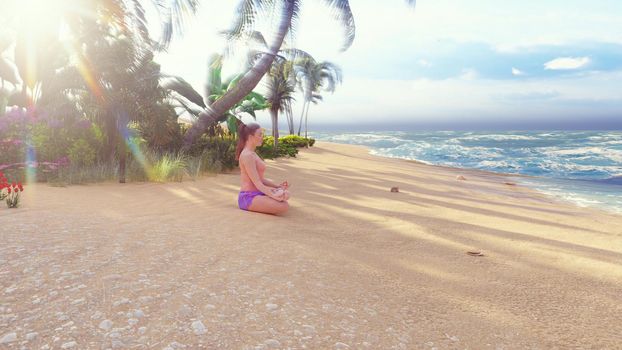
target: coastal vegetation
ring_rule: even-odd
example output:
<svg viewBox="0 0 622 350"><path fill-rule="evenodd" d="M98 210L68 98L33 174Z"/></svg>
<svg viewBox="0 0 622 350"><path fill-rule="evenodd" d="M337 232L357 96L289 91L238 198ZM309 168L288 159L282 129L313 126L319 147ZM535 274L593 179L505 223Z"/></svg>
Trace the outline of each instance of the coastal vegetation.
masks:
<svg viewBox="0 0 622 350"><path fill-rule="evenodd" d="M271 116L272 135L266 137L258 152L265 158L297 155L298 147L313 145L314 140L300 137L303 121L306 127L310 104L322 100L321 91L332 92L342 80L341 68L330 62L318 61L303 50L283 47L285 36L293 34L302 1L243 0L230 30L225 33L230 41L253 38L262 41L263 49L249 52L249 64L245 70L225 79L221 75L226 56L217 55L207 58L209 69L205 93L201 94L181 77L163 73L155 58L157 53L166 49L173 38L181 34L186 19L197 11L199 0L152 1L104 0L47 2L34 0L27 10L19 1L12 0L2 5L0 37L0 170L17 181L45 181L62 185L116 179L120 182L133 181L170 181L233 169L237 165L233 155L237 128L243 116L256 118L256 111L267 110ZM355 32L354 19L347 0L327 2L344 29L344 51L352 44ZM262 17L275 14L279 17L276 33L269 45L254 26ZM156 10L161 32L156 40L149 30L155 23L148 23L147 8ZM292 110L297 91L301 94L302 109L297 134ZM289 136L280 137L278 129L279 114L287 119ZM253 91L263 78L265 93Z"/></svg>

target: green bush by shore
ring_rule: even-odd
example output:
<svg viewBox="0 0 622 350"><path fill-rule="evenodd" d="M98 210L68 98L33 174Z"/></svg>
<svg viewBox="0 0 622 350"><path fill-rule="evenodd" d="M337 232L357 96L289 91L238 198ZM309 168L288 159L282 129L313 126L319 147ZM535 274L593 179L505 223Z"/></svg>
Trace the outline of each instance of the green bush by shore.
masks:
<svg viewBox="0 0 622 350"><path fill-rule="evenodd" d="M311 138L307 139L296 135L287 135L289 136L279 137L278 148L275 152L274 145L274 136L265 136L262 145L257 148L257 154L264 159L272 159L285 156L296 157L299 148L304 147L308 144L312 147L316 140Z"/></svg>
<svg viewBox="0 0 622 350"><path fill-rule="evenodd" d="M104 141L100 131L95 125L82 129L81 134L60 143L48 131L43 128L33 145L26 142L4 142L0 147L5 151L0 157L0 164L5 172L17 181L34 180L60 186L101 182L118 180L119 166L119 159L106 159L103 155ZM195 179L203 175L229 171L239 166L234 156L238 138L222 132L220 135L204 136L185 152L152 149L147 141L137 135L130 138L126 150L126 181L132 182L149 181L158 182L181 181L185 178ZM273 136L265 136L262 145L257 148L258 155L265 159L273 159L281 157L295 157L300 147L313 146L315 140L311 138L307 139L294 135L280 137L276 152L273 146ZM39 150L31 160L24 161L33 148ZM42 161L40 156L56 160Z"/></svg>

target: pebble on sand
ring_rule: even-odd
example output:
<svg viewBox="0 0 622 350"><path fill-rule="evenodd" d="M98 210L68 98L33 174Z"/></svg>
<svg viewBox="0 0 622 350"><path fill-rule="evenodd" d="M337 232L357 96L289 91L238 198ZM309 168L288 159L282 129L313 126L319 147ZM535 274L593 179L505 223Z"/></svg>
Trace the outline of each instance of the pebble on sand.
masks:
<svg viewBox="0 0 622 350"><path fill-rule="evenodd" d="M191 326L193 330L196 335L201 335L205 334L207 330L206 329L203 323L199 320L195 321L194 321Z"/></svg>
<svg viewBox="0 0 622 350"><path fill-rule="evenodd" d="M61 349L69 349L73 348L78 344L74 341L70 341L70 342L65 343L61 345Z"/></svg>
<svg viewBox="0 0 622 350"><path fill-rule="evenodd" d="M101 329L105 330L109 330L112 326L113 322L107 319L100 322L99 327Z"/></svg>
<svg viewBox="0 0 622 350"><path fill-rule="evenodd" d="M1 339L0 337L0 344L7 344L13 342L17 340L17 334L14 332L12 333L5 334Z"/></svg>
<svg viewBox="0 0 622 350"><path fill-rule="evenodd" d="M265 305L268 311L272 311L277 309L278 307L278 305L277 304L269 303Z"/></svg>
<svg viewBox="0 0 622 350"><path fill-rule="evenodd" d="M274 339L269 339L265 341L264 342L264 343L267 347L272 348L279 348L281 345L279 341Z"/></svg>

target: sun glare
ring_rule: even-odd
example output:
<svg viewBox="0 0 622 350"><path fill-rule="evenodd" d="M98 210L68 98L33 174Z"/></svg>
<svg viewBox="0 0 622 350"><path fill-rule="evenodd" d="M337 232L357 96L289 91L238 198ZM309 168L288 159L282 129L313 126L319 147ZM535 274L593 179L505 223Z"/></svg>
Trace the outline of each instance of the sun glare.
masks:
<svg viewBox="0 0 622 350"><path fill-rule="evenodd" d="M70 9L71 1L62 0L58 1L40 0L21 0L19 1L10 1L8 5L8 9L7 13L11 13L13 18L16 22L16 29L18 32L23 30L31 32L37 36L42 36L57 35L60 31L60 23L62 18Z"/></svg>

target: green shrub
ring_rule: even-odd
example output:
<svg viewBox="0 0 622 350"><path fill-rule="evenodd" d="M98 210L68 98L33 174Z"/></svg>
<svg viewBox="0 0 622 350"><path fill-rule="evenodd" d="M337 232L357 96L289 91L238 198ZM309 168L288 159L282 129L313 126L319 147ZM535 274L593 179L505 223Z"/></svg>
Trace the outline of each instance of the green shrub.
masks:
<svg viewBox="0 0 622 350"><path fill-rule="evenodd" d="M237 139L231 136L209 136L205 135L192 145L186 154L193 159L197 158L202 159L202 169L206 171L211 171L218 168L222 169L216 171L231 170L237 166L237 162L235 159L235 152L237 144Z"/></svg>
<svg viewBox="0 0 622 350"><path fill-rule="evenodd" d="M71 145L68 151L68 156L72 164L79 166L89 167L94 164L97 156L95 149L84 139L79 139Z"/></svg>
<svg viewBox="0 0 622 350"><path fill-rule="evenodd" d="M300 136L294 135L288 135L279 138L279 142L299 148L302 147L306 147L308 141L309 145L309 146L313 146L314 142L315 144L315 139L309 138L308 139Z"/></svg>
<svg viewBox="0 0 622 350"><path fill-rule="evenodd" d="M89 166L79 166L75 164L71 164L66 167L62 167L55 171L47 175L47 182L54 186L62 186L110 181L116 180L118 176L117 173L118 169L117 166L109 163L96 163Z"/></svg>
<svg viewBox="0 0 622 350"><path fill-rule="evenodd" d="M256 151L259 156L264 159L272 159L285 156L295 157L298 153L298 149L290 144L281 142L278 143L278 148L275 153L274 146L274 138L271 136L265 136L263 142L261 146L257 147ZM281 139L279 137L279 142Z"/></svg>
<svg viewBox="0 0 622 350"><path fill-rule="evenodd" d="M163 154L158 156L157 154L152 154L147 157L152 160L152 164L148 169L148 177L150 181L163 182L171 180L182 181L183 176L186 172L186 157L181 154Z"/></svg>

